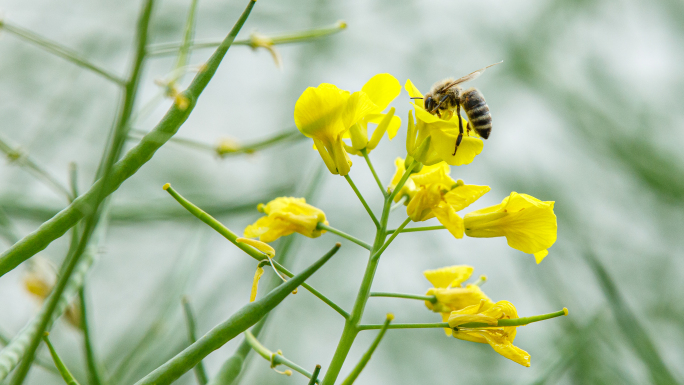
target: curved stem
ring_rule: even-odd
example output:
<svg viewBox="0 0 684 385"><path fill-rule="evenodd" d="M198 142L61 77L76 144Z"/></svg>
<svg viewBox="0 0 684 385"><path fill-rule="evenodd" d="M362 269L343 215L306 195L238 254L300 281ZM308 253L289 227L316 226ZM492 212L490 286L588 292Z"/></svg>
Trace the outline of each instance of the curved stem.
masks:
<svg viewBox="0 0 684 385"><path fill-rule="evenodd" d="M352 385L358 377L367 364L375 350L379 344L385 334L388 327L393 318L394 315L388 314L387 318L380 330L380 331L371 345L366 352L362 357L359 362L350 373L347 378L343 381L341 385Z"/></svg>
<svg viewBox="0 0 684 385"><path fill-rule="evenodd" d="M197 341L196 324L194 314L188 299L185 295L182 299L182 305L186 321L189 343L193 344ZM201 385L206 385L208 381L206 371L202 362L201 360L194 368L195 375L198 383Z"/></svg>
<svg viewBox="0 0 684 385"><path fill-rule="evenodd" d="M339 236L348 240L368 250L371 250L371 245L339 230L332 227L319 222L316 228L328 231Z"/></svg>
<svg viewBox="0 0 684 385"><path fill-rule="evenodd" d="M405 195L401 197L399 201L390 208L391 213L392 212L399 208L399 207L404 206L408 198L408 195ZM390 233L394 231L395 230L388 230L388 233Z"/></svg>
<svg viewBox="0 0 684 385"><path fill-rule="evenodd" d="M349 175L345 175L344 177L350 185L359 199L371 218L376 226L376 228L380 228L380 224L372 211L352 180Z"/></svg>
<svg viewBox="0 0 684 385"><path fill-rule="evenodd" d="M91 337L90 325L88 319L88 306L85 293L85 283L78 292L81 306L81 327L83 331L84 344L86 356L86 361L88 372L88 381L90 385L98 385L102 384L101 376L98 369L98 364L96 359Z"/></svg>
<svg viewBox="0 0 684 385"><path fill-rule="evenodd" d="M401 230L402 233L415 232L427 231L438 230L446 229L446 227L444 226L428 226L426 227L421 227L409 228L407 229L405 228ZM386 233L391 234L398 230L396 229L391 229L393 230L388 230Z"/></svg>
<svg viewBox="0 0 684 385"><path fill-rule="evenodd" d="M85 68L117 84L123 86L126 82L118 76L108 71L97 66L70 49L26 29L12 25L0 20L0 29L9 32L38 46L53 54L69 61L83 68Z"/></svg>
<svg viewBox="0 0 684 385"><path fill-rule="evenodd" d="M365 149L360 150L367 163L368 166L371 171L378 186L383 196L387 196L389 194L385 189L383 186L381 181L376 172L368 155L367 149L363 148Z"/></svg>
<svg viewBox="0 0 684 385"><path fill-rule="evenodd" d="M266 255L245 243L237 242L238 236L212 216L204 211L182 196L168 184L163 187L169 194L189 212L223 236L233 244L258 261L262 261L267 259ZM345 318L349 318L349 314L339 306L309 285L303 282L302 286L331 307ZM289 277L294 275L283 266L276 261L273 261L277 269Z"/></svg>
<svg viewBox="0 0 684 385"><path fill-rule="evenodd" d="M387 327L389 329L405 329L428 328L450 328L449 324L445 322L439 323L414 323L396 324L392 324ZM357 329L361 331L366 330L381 329L386 326L383 324L367 324L363 325L359 325Z"/></svg>
<svg viewBox="0 0 684 385"><path fill-rule="evenodd" d="M346 28L346 23L342 22L338 22L332 26L298 32L293 32L285 34L272 36L264 36L263 38L270 40L273 45L295 43L309 40L333 34L341 31ZM182 43L178 42L176 43L168 43L152 45L149 48L150 56L163 56L176 53L180 47ZM196 42L188 47L192 50L208 48L214 48L220 45L220 41L213 41L209 42ZM236 40L232 45L238 45L251 46L253 43L252 39L245 39L243 40Z"/></svg>
<svg viewBox="0 0 684 385"><path fill-rule="evenodd" d="M371 292L369 297L380 297L401 298L428 301L436 304L437 300L436 296L418 295L398 293L384 292Z"/></svg>
<svg viewBox="0 0 684 385"><path fill-rule="evenodd" d="M310 379L311 379L315 376L299 365L293 362L280 354L271 352L271 351L262 345L250 331L244 331L245 340L255 352L271 363L271 367L275 369L276 365L283 365L288 367ZM314 383L320 383L314 379Z"/></svg>
<svg viewBox="0 0 684 385"><path fill-rule="evenodd" d="M398 235L400 233L401 233L403 228L410 222L411 222L411 218L409 216L399 227L382 246L373 256L373 258L379 258L380 256Z"/></svg>

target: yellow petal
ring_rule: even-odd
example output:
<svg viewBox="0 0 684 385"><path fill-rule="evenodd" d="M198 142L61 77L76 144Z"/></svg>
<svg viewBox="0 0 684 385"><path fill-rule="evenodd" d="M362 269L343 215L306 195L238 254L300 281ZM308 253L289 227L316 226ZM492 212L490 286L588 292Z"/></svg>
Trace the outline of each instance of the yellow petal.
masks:
<svg viewBox="0 0 684 385"><path fill-rule="evenodd" d="M459 134L457 130L449 130L431 129L432 141L431 143L434 147L440 158L450 165L455 166L463 165L471 163L474 159L483 149L483 141L480 139L464 135L460 144L457 149L455 145Z"/></svg>
<svg viewBox="0 0 684 385"><path fill-rule="evenodd" d="M490 191L490 186L466 185L462 185L453 189L444 195L444 200L457 212L467 207L486 193Z"/></svg>
<svg viewBox="0 0 684 385"><path fill-rule="evenodd" d="M464 265L455 265L437 269L424 271L423 274L427 279L435 288L460 287L461 283L470 278L474 269L472 266Z"/></svg>
<svg viewBox="0 0 684 385"><path fill-rule="evenodd" d="M357 123L366 116L372 113L377 113L381 111L378 107L369 97L365 92L359 91L353 93L348 99L342 116L342 120L346 129Z"/></svg>
<svg viewBox="0 0 684 385"><path fill-rule="evenodd" d="M417 89L409 79L408 78L404 86L409 95L409 97L413 98L415 97L419 98L423 98L423 94ZM414 102L415 103L420 105L420 108L423 108L423 99L415 99Z"/></svg>
<svg viewBox="0 0 684 385"><path fill-rule="evenodd" d="M444 225L447 229L455 238L459 239L463 238L464 232L464 227L463 220L450 205L446 204L446 202L441 202L437 207L431 208L434 214L442 225Z"/></svg>
<svg viewBox="0 0 684 385"><path fill-rule="evenodd" d="M265 254L270 258L275 257L275 252L274 248L267 244L263 242L254 239L239 237L235 241L239 243L244 243L249 245L255 248Z"/></svg>
<svg viewBox="0 0 684 385"><path fill-rule="evenodd" d="M254 302L256 298L258 286L259 281L264 272L263 268L260 266L258 266L255 273L253 280L251 292L250 297L250 302Z"/></svg>
<svg viewBox="0 0 684 385"><path fill-rule="evenodd" d="M371 101L378 107L380 111L384 110L399 94L401 91L401 86L398 80L391 75L386 73L382 73L374 76L363 86L361 91L367 94Z"/></svg>
<svg viewBox="0 0 684 385"><path fill-rule="evenodd" d="M487 332L481 332L480 334L486 339L489 344L496 352L509 359L524 366L529 367L530 365L530 355L525 351L515 346L509 341L503 338L496 338L499 337Z"/></svg>
<svg viewBox="0 0 684 385"><path fill-rule="evenodd" d="M541 263L541 262L548 254L548 250L541 250L543 251L537 252L533 254L535 258L537 264Z"/></svg>
<svg viewBox="0 0 684 385"><path fill-rule="evenodd" d="M324 83L315 88L310 87L305 90L296 103L294 111L294 117L295 123L299 130L306 136L311 137L325 138L331 140L339 135L349 127L344 126L340 120L343 113L347 107L347 102L350 96L348 91L344 91L332 84Z"/></svg>
<svg viewBox="0 0 684 385"><path fill-rule="evenodd" d="M450 314L451 313L440 313L442 318L442 322L447 322L449 318ZM452 334L453 330L450 328L444 328L444 329L446 336L452 336Z"/></svg>

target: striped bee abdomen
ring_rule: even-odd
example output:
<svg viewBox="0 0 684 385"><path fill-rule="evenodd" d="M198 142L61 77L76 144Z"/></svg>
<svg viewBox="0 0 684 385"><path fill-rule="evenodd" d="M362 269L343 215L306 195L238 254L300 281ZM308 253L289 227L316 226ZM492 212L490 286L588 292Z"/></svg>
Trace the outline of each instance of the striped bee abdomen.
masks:
<svg viewBox="0 0 684 385"><path fill-rule="evenodd" d="M461 98L461 104L469 120L470 128L474 129L482 138L487 139L491 133L492 125L492 119L489 108L486 103L484 97L481 92L474 88L470 88L462 93Z"/></svg>

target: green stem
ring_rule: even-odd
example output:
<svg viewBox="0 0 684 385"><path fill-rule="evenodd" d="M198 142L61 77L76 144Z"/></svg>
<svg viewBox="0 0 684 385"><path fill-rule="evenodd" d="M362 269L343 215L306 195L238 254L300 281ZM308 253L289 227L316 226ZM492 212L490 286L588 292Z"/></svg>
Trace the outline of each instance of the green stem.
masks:
<svg viewBox="0 0 684 385"><path fill-rule="evenodd" d="M383 186L381 181L376 172L368 155L367 149L363 148L361 152L366 161L368 166L371 171L378 186L383 196L387 196L389 194L385 189Z"/></svg>
<svg viewBox="0 0 684 385"><path fill-rule="evenodd" d="M390 325L386 328L391 329L405 329L428 328L450 328L449 324L445 322L440 323L417 323L395 324ZM367 324L363 325L359 325L358 328L360 330L368 330L381 329L386 326L383 324Z"/></svg>
<svg viewBox="0 0 684 385"><path fill-rule="evenodd" d="M309 372L302 367L293 362L282 355L277 353L274 353L262 345L250 331L244 331L245 340L255 352L271 363L271 368L275 368L279 365L283 365L288 367L303 375L309 379L313 378L313 374Z"/></svg>
<svg viewBox="0 0 684 385"><path fill-rule="evenodd" d="M254 302L247 304L225 321L215 327L202 337L139 381L135 385L154 385L170 384L192 368L205 357L253 325L285 299L290 293L318 270L339 250L339 245L335 247L313 264L287 282L280 285L266 296Z"/></svg>
<svg viewBox="0 0 684 385"><path fill-rule="evenodd" d="M200 150L211 152L218 155L222 158L235 155L244 154L251 154L263 149L283 142L307 139L296 129L288 129L263 139L239 145L234 149L221 148L220 146L186 138L178 138L174 137L169 140L169 142ZM132 130L131 134L129 134L129 138L136 139L148 133L140 130Z"/></svg>
<svg viewBox="0 0 684 385"><path fill-rule="evenodd" d="M48 333L46 332L43 337L43 339L49 350L55 364L65 382L69 385L80 385L75 379L63 362L57 353L50 341L48 337Z"/></svg>
<svg viewBox="0 0 684 385"><path fill-rule="evenodd" d="M427 231L438 230L446 229L446 227L444 226L428 226L426 227L419 227L404 229L401 230L402 233L415 232ZM389 234L394 233L397 229L387 230L388 235Z"/></svg>
<svg viewBox="0 0 684 385"><path fill-rule="evenodd" d="M405 174L395 188L394 192L388 196L385 196L381 219L377 229L374 243L371 249L366 269L350 316L345 323L339 342L323 381L323 385L333 385L336 380L357 335L359 331L358 327L364 311L367 302L370 295L370 291L382 252L389 244L398 233L393 234L389 241L385 244L387 226L393 195L402 188L416 162L412 162L409 166ZM400 228L401 229L409 222L405 221Z"/></svg>
<svg viewBox="0 0 684 385"><path fill-rule="evenodd" d="M197 100L215 73L220 63L233 42L235 37L246 20L255 2L251 0L241 16L223 42L206 63L204 70L197 74L190 85L183 93L190 102L186 109L181 110L174 104L168 111L152 132L147 135L118 162L113 166L110 180L102 178L91 187L89 191L77 198L74 202L51 219L42 224L40 228L22 239L0 255L0 277L13 269L21 263L46 247L54 240L60 237L95 207L101 192L105 197L117 190L122 183L137 172L139 168L152 158L155 152L175 134L180 127L187 119L194 108Z"/></svg>
<svg viewBox="0 0 684 385"><path fill-rule="evenodd" d="M236 241L238 236L213 217L183 197L167 183L164 187L167 192L189 212L223 236L236 246L252 257L259 261L267 260L266 255L246 244ZM301 285L331 307L344 317L348 318L349 314L331 300L306 283ZM289 277L294 276L291 272L277 262L273 261L277 269Z"/></svg>
<svg viewBox="0 0 684 385"><path fill-rule="evenodd" d="M420 163L413 160L412 160L408 167L406 169L400 180L392 192L389 196L390 198L390 202L393 201L396 195L400 191L411 174L412 170Z"/></svg>
<svg viewBox="0 0 684 385"><path fill-rule="evenodd" d="M183 40L180 45L178 49L178 58L174 69L178 69L183 67L187 65L189 56L190 48L193 44L193 40L195 27L195 21L196 11L198 0L192 0L188 14L188 17L185 24Z"/></svg>
<svg viewBox="0 0 684 385"><path fill-rule="evenodd" d="M401 293L381 292L371 292L369 297L380 297L401 298L428 301L434 304L437 300L436 296L432 295L432 296L421 295L405 294Z"/></svg>
<svg viewBox="0 0 684 385"><path fill-rule="evenodd" d="M388 314L387 318L375 339L369 348L348 376L342 383L341 385L352 385L358 377L369 361L372 355L382 339L385 334L388 327L393 318L393 315Z"/></svg>
<svg viewBox="0 0 684 385"><path fill-rule="evenodd" d="M86 355L86 361L88 372L88 383L91 385L98 385L102 384L101 377L99 372L91 337L90 328L90 324L88 320L88 306L85 293L85 284L80 287L79 294L78 292L81 308L81 327L83 331L84 347Z"/></svg>
<svg viewBox="0 0 684 385"><path fill-rule="evenodd" d="M400 226L395 232L391 234L390 238L384 243L380 249L376 252L374 257L378 258L398 235L407 224L411 222L411 218L409 216Z"/></svg>
<svg viewBox="0 0 684 385"><path fill-rule="evenodd" d="M197 340L196 333L196 324L194 314L190 304L188 298L184 296L181 301L184 312L187 327L188 337L190 344L194 344ZM195 375L198 383L201 385L206 385L208 381L208 378L203 364L201 359L194 368Z"/></svg>
<svg viewBox="0 0 684 385"><path fill-rule="evenodd" d="M355 237L345 233L328 225L319 222L317 225L317 229L325 230L337 235L350 241L368 250L372 249L370 245Z"/></svg>
<svg viewBox="0 0 684 385"><path fill-rule="evenodd" d="M392 212L394 211L400 207L405 205L407 198L408 200L408 195L403 195L398 202L392 206L391 205L390 211ZM388 230L388 233L395 231L393 230Z"/></svg>
<svg viewBox="0 0 684 385"><path fill-rule="evenodd" d="M11 147L4 139L0 138L0 151L6 154L10 160L25 168L32 173L49 187L59 194L66 197L70 203L75 197L65 186L43 168L41 167L26 154L19 149Z"/></svg>
<svg viewBox="0 0 684 385"><path fill-rule="evenodd" d="M374 214L361 194L354 183L349 175L345 175L344 177L350 185L359 199L371 218L376 226L376 228L380 228L380 224Z"/></svg>
<svg viewBox="0 0 684 385"><path fill-rule="evenodd" d="M35 44L40 47L53 54L69 61L83 68L85 68L119 85L124 85L124 80L118 76L108 71L97 66L70 49L26 29L12 25L0 20L0 28L18 37Z"/></svg>
<svg viewBox="0 0 684 385"><path fill-rule="evenodd" d="M318 376L321 370L321 365L316 365L309 382L308 385L313 385L318 383L321 381L318 381Z"/></svg>
<svg viewBox="0 0 684 385"><path fill-rule="evenodd" d="M265 38L270 40L273 45L285 44L301 42L334 34L341 31L346 28L346 23L342 22L338 22L331 26L322 28L284 34L273 36L266 36ZM150 56L163 56L176 53L182 43L165 43L149 46ZM217 47L220 43L219 41L211 41L209 42L196 42L189 47L192 50ZM245 39L243 40L236 40L233 45L253 46L253 39Z"/></svg>
<svg viewBox="0 0 684 385"><path fill-rule="evenodd" d="M497 325L491 325L484 323L476 323L476 322L461 324L456 328L479 328L498 327L521 326L527 325L531 323L545 320L567 315L568 313L566 308L565 308L556 312L550 313L534 316L509 319L502 319L498 320Z"/></svg>

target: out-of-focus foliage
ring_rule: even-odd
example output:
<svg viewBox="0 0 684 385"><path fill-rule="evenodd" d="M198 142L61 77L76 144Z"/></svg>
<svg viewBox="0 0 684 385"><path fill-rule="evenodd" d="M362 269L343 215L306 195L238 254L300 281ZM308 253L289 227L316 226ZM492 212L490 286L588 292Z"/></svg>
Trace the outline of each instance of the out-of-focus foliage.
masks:
<svg viewBox="0 0 684 385"><path fill-rule="evenodd" d="M454 240L447 232L408 233L389 248L379 268L374 290L421 293L429 288L419 271L466 262L490 278L484 287L493 300L514 299L520 315L540 314L567 305L571 316L519 330L516 342L532 355L532 368L522 368L478 344L458 344L439 330L390 330L356 383L514 383L519 384L660 383L683 380L684 342L684 242L683 111L684 5L676 0L616 1L547 0L468 2L325 1L259 1L239 38L248 38L252 29L264 34L318 27L343 19L349 26L343 33L305 44L278 46L284 69L277 70L268 51L233 47L177 138L214 145L224 136L249 144L293 128L294 104L304 88L326 82L357 91L371 75L387 71L402 82L409 77L423 91L442 77L459 76L499 60L505 60L471 84L483 92L492 111L495 127L476 163L456 168L451 174L470 183L496 186L474 209L496 204L512 189L555 202L559 239L541 265L498 240L494 249L477 239ZM166 181L230 227L238 230L257 219L256 204L283 195L303 195L321 160L308 141L291 140L253 153L220 158L208 150L170 142L111 199L108 238L86 280L93 340L109 384L131 384L188 345L180 298L190 297L201 335L248 302L255 262L189 216L160 189ZM117 88L108 81L0 30L0 137L21 150L67 187L70 161L77 163L82 191L93 178L120 99ZM2 4L4 19L59 42L121 77L131 57L138 2L79 1L70 3L7 0ZM339 316L302 289L273 313L260 341L311 369L329 362L342 327ZM4 249L65 206L67 200L10 160L0 167L0 231ZM324 174L310 202L324 210L331 225L365 239L373 227L343 178ZM325 268L349 273L314 276L309 282L347 308L351 306L366 261L352 246L344 248ZM3 339L17 333L39 308L21 286L22 266L0 279L0 329ZM157 100L135 123L135 129L149 131L173 101L159 99L160 89L153 80L167 77L177 59L173 56L150 59L145 68L136 111ZM196 38L203 41L223 37L244 6L238 2L203 0L198 3ZM152 18L151 38L155 44L181 41L190 1L161 1ZM372 298L365 321L380 324L389 311L399 320L438 322L440 316L425 310L421 302ZM59 321L50 337L68 368L82 384L87 379L80 332ZM278 249L289 248L291 269L299 271L325 252L333 242L328 234L317 239L283 238ZM394 172L393 159L404 154L405 122L395 141L382 143L371 154L377 170L386 185ZM247 360L241 383L292 384L303 379L276 375L263 360ZM381 202L369 171L353 166L350 174L372 205ZM211 378L240 343L236 339L204 360ZM30 371L29 384L60 384L61 378L37 365ZM56 242L40 254L59 265L66 251L67 239ZM343 372L348 372L374 336L362 333ZM403 120L411 108L406 92L393 103ZM193 51L188 64L205 62L211 50ZM48 352L39 350L40 363L50 364ZM191 372L178 383L195 383Z"/></svg>

